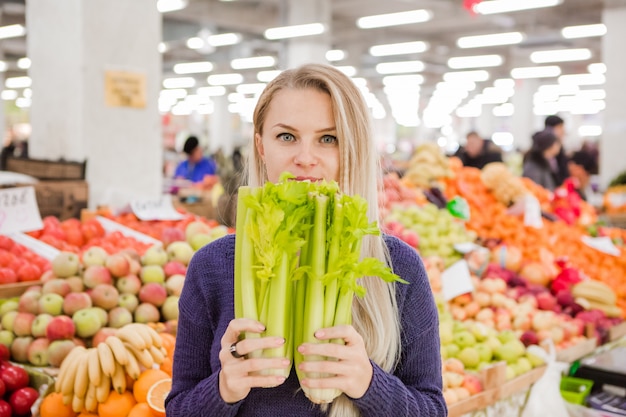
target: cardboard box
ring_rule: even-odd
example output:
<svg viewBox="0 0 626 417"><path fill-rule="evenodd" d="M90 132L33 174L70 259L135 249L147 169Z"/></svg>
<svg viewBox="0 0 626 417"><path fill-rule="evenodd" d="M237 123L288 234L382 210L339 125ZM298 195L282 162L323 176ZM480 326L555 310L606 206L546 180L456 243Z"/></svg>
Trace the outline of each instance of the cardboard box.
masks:
<svg viewBox="0 0 626 417"><path fill-rule="evenodd" d="M29 175L41 180L84 180L86 171L86 162L76 162L60 160L56 161L8 157L5 170L8 171Z"/></svg>
<svg viewBox="0 0 626 417"><path fill-rule="evenodd" d="M41 216L43 217L51 215L57 217L61 220L69 218L80 218L81 210L87 208L88 204L88 185L86 181L41 181L34 185L38 204Z"/></svg>

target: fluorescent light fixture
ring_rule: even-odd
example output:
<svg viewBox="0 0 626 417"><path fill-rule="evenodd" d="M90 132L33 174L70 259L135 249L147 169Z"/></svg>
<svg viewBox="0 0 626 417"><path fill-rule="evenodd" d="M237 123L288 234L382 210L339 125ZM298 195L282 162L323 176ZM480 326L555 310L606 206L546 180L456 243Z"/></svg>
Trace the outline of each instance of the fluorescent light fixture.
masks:
<svg viewBox="0 0 626 417"><path fill-rule="evenodd" d="M436 90L457 90L472 91L476 89L476 84L474 81L468 80L459 79L459 80L440 82L436 84Z"/></svg>
<svg viewBox="0 0 626 417"><path fill-rule="evenodd" d="M412 74L408 75L392 75L386 76L382 78L383 85L387 87L399 87L405 89L410 88L413 86L418 86L424 82L424 77L419 74Z"/></svg>
<svg viewBox="0 0 626 417"><path fill-rule="evenodd" d="M8 67L7 63L3 61L0 61L0 72L6 72L6 71Z"/></svg>
<svg viewBox="0 0 626 417"><path fill-rule="evenodd" d="M469 36L458 38L457 45L460 48L471 48L495 46L518 44L522 42L525 36L519 32L508 32L506 33L500 33L483 35Z"/></svg>
<svg viewBox="0 0 626 417"><path fill-rule="evenodd" d="M491 14L504 13L524 10L551 7L561 4L563 0L522 0L524 1L516 0L492 0L490 1L483 1L477 4L473 8L473 12L480 14Z"/></svg>
<svg viewBox="0 0 626 417"><path fill-rule="evenodd" d="M455 69L477 68L486 67L494 67L502 65L504 59L499 55L493 54L491 55L468 56L462 57L453 57L448 60L448 67Z"/></svg>
<svg viewBox="0 0 626 417"><path fill-rule="evenodd" d="M195 106L206 105L210 103L211 103L211 99L209 97L203 96L196 94L190 94L185 97L185 101Z"/></svg>
<svg viewBox="0 0 626 417"><path fill-rule="evenodd" d="M173 100L181 99L186 97L188 93L185 89L171 89L167 90L161 90L159 95L159 99L163 98L164 99L175 99Z"/></svg>
<svg viewBox="0 0 626 417"><path fill-rule="evenodd" d="M335 68L337 69L346 75L350 77L352 77L355 75L356 75L357 70L356 69L354 66L336 66Z"/></svg>
<svg viewBox="0 0 626 417"><path fill-rule="evenodd" d="M592 54L590 50L586 48L579 48L577 49L568 49L554 50L536 51L530 54L530 60L534 63L538 64L559 62L563 62L587 60L591 58Z"/></svg>
<svg viewBox="0 0 626 417"><path fill-rule="evenodd" d="M407 54L418 53L422 53L428 49L428 43L421 41L415 41L411 42L408 42L378 45L370 47L369 52L372 56L385 56Z"/></svg>
<svg viewBox="0 0 626 417"><path fill-rule="evenodd" d="M276 63L276 59L272 56L256 56L258 57L243 58L233 59L231 62L231 67L236 70L256 68L262 68L274 66Z"/></svg>
<svg viewBox="0 0 626 417"><path fill-rule="evenodd" d="M267 29L264 33L265 39L273 40L297 37L316 35L324 33L326 28L322 23L312 23L310 24L294 25L290 26L278 27Z"/></svg>
<svg viewBox="0 0 626 417"><path fill-rule="evenodd" d="M493 85L497 88L507 88L514 89L516 84L515 80L508 78L504 78L502 79L495 79Z"/></svg>
<svg viewBox="0 0 626 417"><path fill-rule="evenodd" d="M607 69L606 65L603 63L592 63L594 64L589 64L587 68L589 72L589 73L596 74L605 74Z"/></svg>
<svg viewBox="0 0 626 417"><path fill-rule="evenodd" d="M482 104L502 104L507 102L508 101L508 97L502 94L490 95L486 95L488 94L480 93L482 94L477 94L474 98L474 100Z"/></svg>
<svg viewBox="0 0 626 417"><path fill-rule="evenodd" d="M172 114L175 115L181 115L179 116L190 115L192 112L192 106L188 103L184 102L180 102L177 104L171 110Z"/></svg>
<svg viewBox="0 0 626 417"><path fill-rule="evenodd" d="M222 34L217 34L208 36L207 41L208 44L214 47L224 46L237 44L241 42L242 36L238 33L224 33Z"/></svg>
<svg viewBox="0 0 626 417"><path fill-rule="evenodd" d="M588 24L590 25L585 25L564 27L561 31L562 37L569 39L591 37L602 36L606 34L607 30L606 25L602 24Z"/></svg>
<svg viewBox="0 0 626 417"><path fill-rule="evenodd" d="M343 60L346 56L346 55L345 51L337 49L333 50L330 50L326 52L325 57L327 61L332 62Z"/></svg>
<svg viewBox="0 0 626 417"><path fill-rule="evenodd" d="M234 92L229 94L228 94L227 98L229 102L234 103L242 101L244 99L244 95L240 93Z"/></svg>
<svg viewBox="0 0 626 417"><path fill-rule="evenodd" d="M4 39L18 37L26 35L26 29L23 25L19 24L11 25L0 27L0 39Z"/></svg>
<svg viewBox="0 0 626 417"><path fill-rule="evenodd" d="M209 86L207 87L201 87L196 90L196 94L200 96L212 97L215 96L222 96L226 94L226 88L222 86Z"/></svg>
<svg viewBox="0 0 626 417"><path fill-rule="evenodd" d="M425 22L432 18L432 13L427 10L421 9L419 10L415 10L403 12L385 14L368 16L357 19L357 26L362 29L366 29L373 28L393 26Z"/></svg>
<svg viewBox="0 0 626 417"><path fill-rule="evenodd" d="M15 100L18 96L18 92L15 90L3 90L0 94L0 98L3 100Z"/></svg>
<svg viewBox="0 0 626 417"><path fill-rule="evenodd" d="M250 83L248 84L241 84L236 87L236 92L242 94L259 94L263 91L267 84L263 83Z"/></svg>
<svg viewBox="0 0 626 417"><path fill-rule="evenodd" d="M512 133L508 132L493 132L491 140L492 139L493 143L499 146L505 147L510 146L512 146L514 142L514 137Z"/></svg>
<svg viewBox="0 0 626 417"><path fill-rule="evenodd" d="M17 64L18 68L23 69L29 69L31 65L31 61L28 57L24 57L17 60Z"/></svg>
<svg viewBox="0 0 626 417"><path fill-rule="evenodd" d="M241 84L243 81L243 75L236 73L227 73L223 74L216 74L208 76L207 82L212 85L232 85Z"/></svg>
<svg viewBox="0 0 626 417"><path fill-rule="evenodd" d="M425 66L423 62L419 61L402 61L400 62L396 62L380 63L376 65L376 71L380 74L409 73L414 72L420 72L424 70Z"/></svg>
<svg viewBox="0 0 626 417"><path fill-rule="evenodd" d="M523 67L515 68L511 70L511 74L512 78L517 79L542 78L555 77L560 76L561 72L560 67L556 66L545 66L543 67Z"/></svg>
<svg viewBox="0 0 626 417"><path fill-rule="evenodd" d="M175 78L168 78L163 80L163 87L168 89L173 88L173 89L188 88L194 87L196 83L195 79L191 77L179 77Z"/></svg>
<svg viewBox="0 0 626 417"><path fill-rule="evenodd" d="M482 93L485 95L490 96L498 96L511 97L515 94L515 90L512 88L489 87L487 87L485 88L484 88Z"/></svg>
<svg viewBox="0 0 626 417"><path fill-rule="evenodd" d="M213 70L213 63L206 61L202 62L180 63L174 65L173 69L175 73L181 75L186 74L205 73L209 72Z"/></svg>
<svg viewBox="0 0 626 417"><path fill-rule="evenodd" d="M365 78L359 77L355 77L351 79L353 80L352 81L359 89L364 90L369 90L367 87L368 82L367 81Z"/></svg>
<svg viewBox="0 0 626 417"><path fill-rule="evenodd" d="M594 136L601 136L603 132L603 130L601 126L593 125L582 125L578 128L578 132L579 136L585 137Z"/></svg>
<svg viewBox="0 0 626 417"><path fill-rule="evenodd" d="M205 41L198 37L192 37L187 40L186 44L189 49L200 49L205 46Z"/></svg>
<svg viewBox="0 0 626 417"><path fill-rule="evenodd" d="M508 117L513 115L514 113L514 105L511 103L505 103L500 105L493 108L492 112L494 116L499 117Z"/></svg>
<svg viewBox="0 0 626 417"><path fill-rule="evenodd" d="M558 78L558 82L561 84L592 85L600 85L606 83L606 77L602 74L571 74L567 75L563 75Z"/></svg>
<svg viewBox="0 0 626 417"><path fill-rule="evenodd" d="M546 84L538 87L538 93L544 94L561 96L562 95L574 95L578 93L580 89L579 89L578 85L574 84Z"/></svg>
<svg viewBox="0 0 626 417"><path fill-rule="evenodd" d="M32 83L32 79L30 77L26 76L22 76L20 77L16 77L8 78L5 80L5 84L6 88L11 89L17 89L31 87Z"/></svg>
<svg viewBox="0 0 626 417"><path fill-rule="evenodd" d="M32 102L32 100L28 98L22 97L18 97L20 98L17 98L15 103L17 107L22 108L27 108L31 106Z"/></svg>
<svg viewBox="0 0 626 417"><path fill-rule="evenodd" d="M32 98L32 89L28 88L25 88L22 93L22 95L26 98Z"/></svg>
<svg viewBox="0 0 626 417"><path fill-rule="evenodd" d="M168 48L167 44L164 42L160 42L158 45L158 51L159 53L163 53L167 52Z"/></svg>
<svg viewBox="0 0 626 417"><path fill-rule="evenodd" d="M576 96L581 99L588 100L604 100L606 97L606 91L602 89L591 89L589 90L579 90Z"/></svg>
<svg viewBox="0 0 626 417"><path fill-rule="evenodd" d="M456 115L461 118L473 118L481 116L482 112L482 106L475 104L471 104L473 105L468 104L468 105L463 106L456 109Z"/></svg>
<svg viewBox="0 0 626 417"><path fill-rule="evenodd" d="M266 83L271 81L275 78L280 74L281 70L268 70L264 71L259 71L257 74L257 79L258 81Z"/></svg>
<svg viewBox="0 0 626 417"><path fill-rule="evenodd" d="M473 70L471 71L464 71L448 72L443 74L443 80L447 82L465 81L469 81L480 82L488 80L490 76L488 71L484 70Z"/></svg>
<svg viewBox="0 0 626 417"><path fill-rule="evenodd" d="M184 9L187 5L187 0L157 0L157 10L161 13L165 13Z"/></svg>

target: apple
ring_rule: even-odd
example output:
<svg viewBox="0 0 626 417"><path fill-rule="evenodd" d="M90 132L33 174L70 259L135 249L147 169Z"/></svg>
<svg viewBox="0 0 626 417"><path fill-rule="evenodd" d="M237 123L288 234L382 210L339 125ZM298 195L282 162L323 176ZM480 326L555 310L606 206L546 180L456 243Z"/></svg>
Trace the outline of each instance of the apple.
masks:
<svg viewBox="0 0 626 417"><path fill-rule="evenodd" d="M194 253L194 250L188 242L182 241L178 241L170 243L166 250L168 257L169 261L176 261L181 263L186 266L188 265Z"/></svg>
<svg viewBox="0 0 626 417"><path fill-rule="evenodd" d="M90 294L92 301L94 306L102 308L106 310L110 310L118 305L119 296L119 292L113 285L107 284L97 284L92 290Z"/></svg>
<svg viewBox="0 0 626 417"><path fill-rule="evenodd" d="M173 227L166 227L162 230L160 239L166 247L173 242L178 241L185 241L185 232L179 228Z"/></svg>
<svg viewBox="0 0 626 417"><path fill-rule="evenodd" d="M523 343L516 339L514 340L510 340L504 343L499 347L494 350L494 357L498 360L503 360L510 364L516 362L521 356L525 354L525 347Z"/></svg>
<svg viewBox="0 0 626 417"><path fill-rule="evenodd" d="M229 232L228 228L224 225L218 225L210 229L209 236L213 239L211 240L216 240L227 235Z"/></svg>
<svg viewBox="0 0 626 417"><path fill-rule="evenodd" d="M174 275L178 275L179 274L184 276L186 273L186 266L182 263L175 260L171 260L166 263L163 267L163 268L166 278L168 278Z"/></svg>
<svg viewBox="0 0 626 417"><path fill-rule="evenodd" d="M18 309L18 301L11 299L6 299L0 306L0 317L4 316L4 314L10 311L17 311Z"/></svg>
<svg viewBox="0 0 626 417"><path fill-rule="evenodd" d="M71 276L73 277L66 278L66 281L70 287L70 292L82 292L84 289L84 283L82 278L77 276Z"/></svg>
<svg viewBox="0 0 626 417"><path fill-rule="evenodd" d="M467 389L470 395L474 395L479 393L483 390L481 381L476 375L470 374L465 374L464 379L462 385L465 389Z"/></svg>
<svg viewBox="0 0 626 417"><path fill-rule="evenodd" d="M57 278L54 274L54 273L50 268L49 270L45 270L40 277L40 281L45 284L47 282L53 279L57 279Z"/></svg>
<svg viewBox="0 0 626 417"><path fill-rule="evenodd" d="M191 221L185 228L185 240L189 243L191 243L191 239L196 235L200 234L204 234L209 235L211 232L211 227L207 224L203 222L199 221Z"/></svg>
<svg viewBox="0 0 626 417"><path fill-rule="evenodd" d="M167 297L167 298L161 307L161 312L165 320L177 320L179 313L178 305L179 297L173 295Z"/></svg>
<svg viewBox="0 0 626 417"><path fill-rule="evenodd" d="M52 319L54 317L50 314L46 313L38 314L32 324L31 331L32 336L36 338L40 337L44 337L46 334L46 328Z"/></svg>
<svg viewBox="0 0 626 417"><path fill-rule="evenodd" d="M485 343L477 343L474 347L478 353L481 362L491 362L491 361L493 357L493 352L490 346Z"/></svg>
<svg viewBox="0 0 626 417"><path fill-rule="evenodd" d="M167 297L167 292L164 286L158 283L153 282L149 282L142 286L139 292L138 297L141 303L148 303L152 304L157 307L162 306L165 301Z"/></svg>
<svg viewBox="0 0 626 417"><path fill-rule="evenodd" d="M13 332L9 330L3 329L4 330L0 330L0 345L5 346L3 347L9 348L13 342L15 338L15 336Z"/></svg>
<svg viewBox="0 0 626 417"><path fill-rule="evenodd" d="M42 289L42 294L55 293L60 295L63 297L67 295L67 294L71 292L71 288L68 282L64 279L57 278L53 278L43 284Z"/></svg>
<svg viewBox="0 0 626 417"><path fill-rule="evenodd" d="M180 296L182 292L183 284L184 286L185 276L180 274L176 274L171 276L166 280L165 285L168 295L175 295Z"/></svg>
<svg viewBox="0 0 626 417"><path fill-rule="evenodd" d="M67 355L73 348L77 346L72 339L60 339L58 340L51 341L48 347L48 360L50 365L55 367L59 367Z"/></svg>
<svg viewBox="0 0 626 417"><path fill-rule="evenodd" d="M138 323L142 323L157 322L159 321L160 315L158 308L153 305L149 303L142 303L137 306L134 312L134 321Z"/></svg>
<svg viewBox="0 0 626 417"><path fill-rule="evenodd" d="M176 337L178 320L167 320L165 323L165 332L174 335Z"/></svg>
<svg viewBox="0 0 626 417"><path fill-rule="evenodd" d="M95 306L90 308L90 310L93 310L98 315L100 322L101 327L106 326L108 322L108 312L104 309L100 307Z"/></svg>
<svg viewBox="0 0 626 417"><path fill-rule="evenodd" d="M2 318L0 322L1 326L2 324L2 329L6 330L13 331L14 327L15 319L17 315L20 312L16 311L10 311L6 313L5 313Z"/></svg>
<svg viewBox="0 0 626 417"><path fill-rule="evenodd" d="M16 337L13 342L10 348L11 356L15 361L24 363L28 362L28 348L34 340L34 338L30 336L25 336L21 337ZM0 378L2 374L0 371Z"/></svg>
<svg viewBox="0 0 626 417"><path fill-rule="evenodd" d="M63 311L65 315L71 316L77 311L81 309L92 307L93 303L91 297L87 293L83 292L73 292L65 296L63 303Z"/></svg>
<svg viewBox="0 0 626 417"><path fill-rule="evenodd" d="M125 256L130 260L128 261L134 261L139 262L141 261L141 257L137 250L133 248L128 247L119 251L118 254L121 254Z"/></svg>
<svg viewBox="0 0 626 417"><path fill-rule="evenodd" d="M116 328L120 328L127 324L133 323L133 316L130 311L123 307L115 307L109 311L108 316L108 322L110 327Z"/></svg>
<svg viewBox="0 0 626 417"><path fill-rule="evenodd" d="M75 325L76 331L76 335L82 338L87 338L92 336L102 327L101 320L97 311L92 308L88 308L77 311L73 314L72 319Z"/></svg>
<svg viewBox="0 0 626 417"><path fill-rule="evenodd" d="M108 254L105 249L98 246L92 246L85 251L82 256L83 265L86 267L93 266L104 266Z"/></svg>
<svg viewBox="0 0 626 417"><path fill-rule="evenodd" d="M474 335L465 329L464 331L461 331L454 334L454 343L458 345L461 348L468 347L472 346L476 344L476 339Z"/></svg>
<svg viewBox="0 0 626 417"><path fill-rule="evenodd" d="M115 282L116 287L121 294L138 294L142 284L142 282L137 275L130 274L124 277L117 279L116 284Z"/></svg>
<svg viewBox="0 0 626 417"><path fill-rule="evenodd" d="M158 265L147 265L142 267L140 274L141 281L144 283L147 283L151 282L163 284L165 281L165 274L162 267Z"/></svg>
<svg viewBox="0 0 626 417"><path fill-rule="evenodd" d="M39 303L39 313L46 313L55 316L62 314L63 310L63 306L64 298L60 295L56 293L49 293L41 296L38 301Z"/></svg>
<svg viewBox="0 0 626 417"><path fill-rule="evenodd" d="M112 284L113 280L110 271L104 266L99 266L96 265L88 267L84 272L83 275L83 282L86 288L93 288L99 284Z"/></svg>
<svg viewBox="0 0 626 417"><path fill-rule="evenodd" d="M16 416L22 416L30 414L31 408L36 401L38 399L39 395L38 391L31 387L26 386L18 389L13 392L10 396L8 401L13 411Z"/></svg>
<svg viewBox="0 0 626 417"><path fill-rule="evenodd" d="M79 270L80 265L80 261L78 255L72 252L62 251L51 261L51 267L53 272L56 277L60 278L64 278L72 276L77 274Z"/></svg>
<svg viewBox="0 0 626 417"><path fill-rule="evenodd" d="M66 339L71 339L75 336L76 328L75 322L68 316L57 316L52 318L52 319L46 328L46 337L51 341Z"/></svg>
<svg viewBox="0 0 626 417"><path fill-rule="evenodd" d="M5 345L4 344L0 344L0 363L4 362L8 362L10 359L10 352L9 348ZM2 396L2 394L0 394L0 399Z"/></svg>
<svg viewBox="0 0 626 417"><path fill-rule="evenodd" d="M464 364L465 368L474 368L478 365L480 361L480 357L479 353L475 347L463 347L456 357Z"/></svg>
<svg viewBox="0 0 626 417"><path fill-rule="evenodd" d="M189 242L192 248L196 251L197 251L207 244L212 242L214 239L209 234L199 233L190 238Z"/></svg>
<svg viewBox="0 0 626 417"><path fill-rule="evenodd" d="M141 258L141 263L145 266L150 265L163 266L168 260L168 255L166 251L161 244L157 244L152 246L146 250Z"/></svg>
<svg viewBox="0 0 626 417"><path fill-rule="evenodd" d="M121 277L130 274L130 261L128 257L120 253L116 253L118 254L109 255L106 259L104 266L109 269L112 276L117 277Z"/></svg>
<svg viewBox="0 0 626 417"><path fill-rule="evenodd" d="M39 337L34 340L29 346L27 352L28 361L35 366L47 366L49 363L49 359L48 348L51 342L45 337Z"/></svg>
<svg viewBox="0 0 626 417"><path fill-rule="evenodd" d="M18 312L13 323L13 331L18 337L23 336L30 336L31 334L32 323L34 322L35 318L35 314L23 312Z"/></svg>
<svg viewBox="0 0 626 417"><path fill-rule="evenodd" d="M40 285L30 285L24 292L24 294L29 293L36 293L40 295L42 295L42 286Z"/></svg>
<svg viewBox="0 0 626 417"><path fill-rule="evenodd" d="M116 335L117 331L117 329L112 327L102 327L95 333L92 339L91 343L92 347L95 347L100 343L105 341L107 337L114 335Z"/></svg>
<svg viewBox="0 0 626 417"><path fill-rule="evenodd" d="M134 312L136 308L139 304L139 300L135 294L121 294L118 302L119 306L124 308L132 313L133 312Z"/></svg>
<svg viewBox="0 0 626 417"><path fill-rule="evenodd" d="M20 298L18 304L18 312L27 312L33 314L39 314L39 303L38 301L41 296L41 293L34 291L26 291Z"/></svg>

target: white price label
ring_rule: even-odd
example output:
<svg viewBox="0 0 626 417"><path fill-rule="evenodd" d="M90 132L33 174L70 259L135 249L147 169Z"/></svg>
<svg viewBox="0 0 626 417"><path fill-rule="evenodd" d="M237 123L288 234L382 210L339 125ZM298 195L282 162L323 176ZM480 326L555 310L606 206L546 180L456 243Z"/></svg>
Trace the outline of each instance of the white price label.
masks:
<svg viewBox="0 0 626 417"><path fill-rule="evenodd" d="M35 191L33 187L17 187L13 188L0 189L0 234L9 234L17 232L26 232L43 229L43 225L36 199Z"/></svg>
<svg viewBox="0 0 626 417"><path fill-rule="evenodd" d="M621 252L613 243L610 237L598 237L594 238L589 236L584 236L580 239L587 245L597 250L610 255L615 256L619 256Z"/></svg>
<svg viewBox="0 0 626 417"><path fill-rule="evenodd" d="M144 221L157 220L181 220L185 217L174 209L170 195L164 195L157 199L143 199L133 200L130 205L133 212L139 219Z"/></svg>
<svg viewBox="0 0 626 417"><path fill-rule="evenodd" d="M442 292L445 300L448 301L460 295L474 291L474 287L468 265L465 260L460 260L441 273Z"/></svg>
<svg viewBox="0 0 626 417"><path fill-rule="evenodd" d="M543 223L540 204L537 198L531 195L526 195L524 199L524 225L540 229L543 227Z"/></svg>

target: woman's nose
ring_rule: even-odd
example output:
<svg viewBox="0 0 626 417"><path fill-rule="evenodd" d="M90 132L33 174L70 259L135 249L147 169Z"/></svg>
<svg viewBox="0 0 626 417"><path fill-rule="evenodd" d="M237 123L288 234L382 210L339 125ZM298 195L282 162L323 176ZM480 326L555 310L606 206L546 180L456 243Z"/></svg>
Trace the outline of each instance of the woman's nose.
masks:
<svg viewBox="0 0 626 417"><path fill-rule="evenodd" d="M309 144L302 144L297 151L294 157L294 163L298 165L302 165L306 166L315 165L317 164L318 160L315 150L313 146Z"/></svg>

